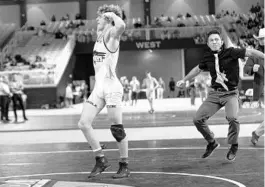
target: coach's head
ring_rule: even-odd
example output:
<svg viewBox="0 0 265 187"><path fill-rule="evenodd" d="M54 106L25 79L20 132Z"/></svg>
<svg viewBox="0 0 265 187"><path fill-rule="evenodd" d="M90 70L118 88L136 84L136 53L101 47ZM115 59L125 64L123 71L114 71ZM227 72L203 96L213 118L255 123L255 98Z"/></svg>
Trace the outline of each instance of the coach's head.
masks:
<svg viewBox="0 0 265 187"><path fill-rule="evenodd" d="M208 47L212 50L210 51L217 52L221 51L224 43L222 37L221 38L221 33L217 30L214 30L210 31L207 35L207 43Z"/></svg>

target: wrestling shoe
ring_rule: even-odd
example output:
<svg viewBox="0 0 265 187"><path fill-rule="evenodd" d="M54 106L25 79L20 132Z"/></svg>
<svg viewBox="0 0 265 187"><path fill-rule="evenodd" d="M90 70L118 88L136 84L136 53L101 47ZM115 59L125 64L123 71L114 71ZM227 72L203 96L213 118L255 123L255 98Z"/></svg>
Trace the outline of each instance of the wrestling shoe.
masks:
<svg viewBox="0 0 265 187"><path fill-rule="evenodd" d="M122 178L126 178L130 176L130 170L128 168L128 163L124 162L119 162L119 169L115 175L113 175L113 178L116 179Z"/></svg>
<svg viewBox="0 0 265 187"><path fill-rule="evenodd" d="M99 174L100 174L112 166L108 163L108 162L106 158L104 156L102 157L96 157L96 163L93 169L88 177L88 178L92 178L98 175Z"/></svg>

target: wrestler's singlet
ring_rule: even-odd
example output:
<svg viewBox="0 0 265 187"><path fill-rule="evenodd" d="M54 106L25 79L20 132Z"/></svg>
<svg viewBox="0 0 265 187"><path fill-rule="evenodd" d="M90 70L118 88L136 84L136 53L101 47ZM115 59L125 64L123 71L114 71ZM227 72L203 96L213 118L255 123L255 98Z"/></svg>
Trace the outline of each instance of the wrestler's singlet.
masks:
<svg viewBox="0 0 265 187"><path fill-rule="evenodd" d="M118 60L119 54L119 47L116 51L112 52L108 49L104 41L104 34L100 35L95 43L93 51L93 64L95 72L95 84L93 92L95 92L97 96L106 100L110 100L112 96L113 97L124 94L123 93L123 88L115 72ZM108 104L108 101L105 102Z"/></svg>

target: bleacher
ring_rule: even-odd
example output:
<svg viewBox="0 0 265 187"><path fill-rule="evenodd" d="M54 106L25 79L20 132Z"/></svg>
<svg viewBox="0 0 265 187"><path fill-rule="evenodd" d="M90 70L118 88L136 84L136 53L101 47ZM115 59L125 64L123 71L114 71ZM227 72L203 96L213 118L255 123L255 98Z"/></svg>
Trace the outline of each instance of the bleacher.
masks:
<svg viewBox="0 0 265 187"><path fill-rule="evenodd" d="M50 64L56 64L56 58L58 55L62 50L66 44L67 42L66 40L58 39L54 39L54 36L46 35L48 36L43 36L41 37L37 36L33 36L26 45L22 47L18 47L14 49L13 54L13 55L17 54L21 54L21 55L26 57L31 60L35 60L33 59L37 56L41 56L43 58L45 58L47 63Z"/></svg>

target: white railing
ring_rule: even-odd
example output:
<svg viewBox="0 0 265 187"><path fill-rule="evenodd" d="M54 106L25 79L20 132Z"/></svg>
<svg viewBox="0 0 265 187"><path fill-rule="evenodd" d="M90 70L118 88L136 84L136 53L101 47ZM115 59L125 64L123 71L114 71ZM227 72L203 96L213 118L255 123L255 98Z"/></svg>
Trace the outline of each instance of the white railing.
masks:
<svg viewBox="0 0 265 187"><path fill-rule="evenodd" d="M55 85L57 85L61 79L62 76L68 64L71 57L76 44L74 36L68 36L69 39L66 45L60 54L56 59L55 76Z"/></svg>

